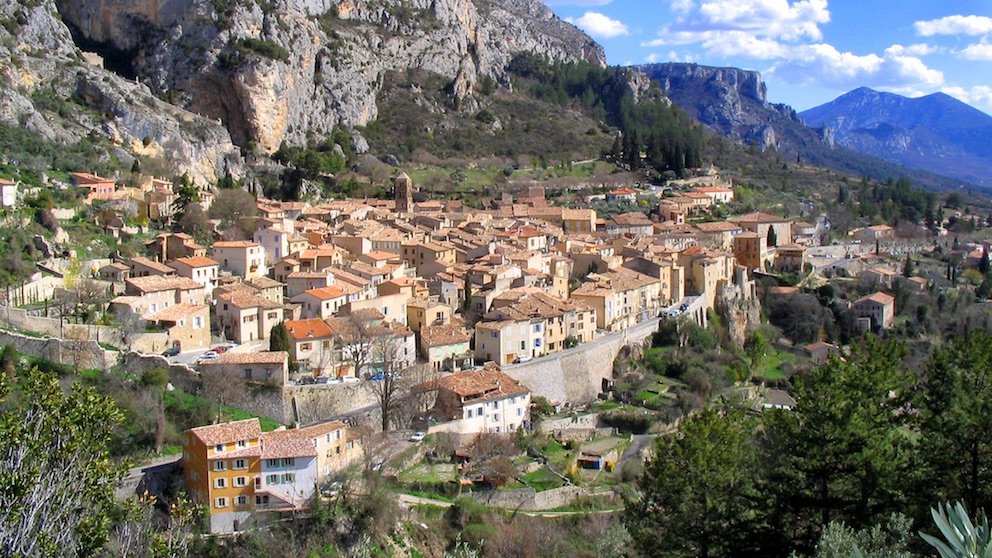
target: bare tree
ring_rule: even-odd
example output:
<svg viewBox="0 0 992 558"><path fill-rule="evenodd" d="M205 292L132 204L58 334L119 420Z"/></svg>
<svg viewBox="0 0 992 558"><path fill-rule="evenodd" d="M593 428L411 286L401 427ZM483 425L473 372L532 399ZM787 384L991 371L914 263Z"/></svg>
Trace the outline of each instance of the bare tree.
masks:
<svg viewBox="0 0 992 558"><path fill-rule="evenodd" d="M403 401L402 410L397 419L405 426L414 420L426 417L434 408L437 401L440 375L433 367L425 363L420 363L408 368L403 379L410 389L409 395Z"/></svg>
<svg viewBox="0 0 992 558"><path fill-rule="evenodd" d="M380 371L366 380L365 385L375 398L380 412L381 427L383 432L389 431L391 422L395 421L401 397L408 387L403 378L404 371L397 346L395 335L384 335L373 339L372 352L374 363Z"/></svg>
<svg viewBox="0 0 992 558"><path fill-rule="evenodd" d="M233 405L244 397L245 389L244 379L232 372L228 371L213 370L213 366L207 365L200 375L201 383L203 392L217 404L217 422L221 421L224 407Z"/></svg>

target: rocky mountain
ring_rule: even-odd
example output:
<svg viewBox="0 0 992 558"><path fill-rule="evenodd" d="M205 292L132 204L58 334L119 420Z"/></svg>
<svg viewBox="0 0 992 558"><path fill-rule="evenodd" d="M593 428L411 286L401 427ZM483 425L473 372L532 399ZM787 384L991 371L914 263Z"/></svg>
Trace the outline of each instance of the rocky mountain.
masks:
<svg viewBox="0 0 992 558"><path fill-rule="evenodd" d="M336 125L350 128L374 121L378 112L377 99L386 73L392 71L428 70L447 78L452 105L471 108L476 85L487 78L502 82L506 65L517 52L537 52L553 60L606 63L602 48L574 27L558 19L540 0L162 0L57 0L59 12L78 43L103 54L121 74L136 76L161 96L190 111L223 121L235 143L272 154L284 141L293 146L324 138ZM364 142L357 136L359 150Z"/></svg>
<svg viewBox="0 0 992 558"><path fill-rule="evenodd" d="M992 167L992 117L943 93L938 93L917 98L910 98L860 87L830 102L803 112L800 117L810 126L825 129L840 145L912 168L922 169L981 185L992 185L988 170Z"/></svg>
<svg viewBox="0 0 992 558"><path fill-rule="evenodd" d="M20 0L0 3L0 121L26 129L52 141L63 144L98 138L109 143L111 153L125 168L130 166L134 154L167 159L172 171L178 174L185 172L199 182L212 181L228 172L237 177L243 170L243 160L226 129L215 121L178 108L157 98L145 85L118 76L87 60L75 45L53 2L49 0Z"/></svg>
<svg viewBox="0 0 992 558"><path fill-rule="evenodd" d="M666 94L681 108L700 122L722 135L749 144L767 148L791 147L789 142L796 133L796 124L802 124L795 111L786 105L768 103L766 87L759 73L735 68L723 68L680 63L665 63L634 66L658 83Z"/></svg>
<svg viewBox="0 0 992 558"><path fill-rule="evenodd" d="M807 163L880 180L892 177L908 176L921 186L939 189L957 188L961 182L946 177L952 175L941 168L930 168L931 172L908 171L901 161L884 160L879 153L861 150L858 146L834 141L839 134L835 128L815 129L808 127L800 114L787 105L767 102L767 89L758 72L729 68L712 67L682 63L663 63L634 66L656 82L673 102L704 125L722 135L740 142L777 151L785 160L800 160Z"/></svg>

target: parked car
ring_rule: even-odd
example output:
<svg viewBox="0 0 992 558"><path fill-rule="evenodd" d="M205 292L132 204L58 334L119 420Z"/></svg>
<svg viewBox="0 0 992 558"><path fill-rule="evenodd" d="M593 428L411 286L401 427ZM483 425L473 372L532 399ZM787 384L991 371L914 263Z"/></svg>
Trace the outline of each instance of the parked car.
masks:
<svg viewBox="0 0 992 558"><path fill-rule="evenodd" d="M331 378L327 376L319 376L314 378L314 383L317 384L327 384L330 382Z"/></svg>
<svg viewBox="0 0 992 558"><path fill-rule="evenodd" d="M300 386L301 385L311 385L315 383L315 378L312 376L303 376L299 381Z"/></svg>
<svg viewBox="0 0 992 558"><path fill-rule="evenodd" d="M168 357L172 357L177 356L180 352L180 347L178 345L168 348L162 352L162 356Z"/></svg>
<svg viewBox="0 0 992 558"><path fill-rule="evenodd" d="M378 373L367 377L371 381L382 381L385 379L385 375L382 373Z"/></svg>
<svg viewBox="0 0 992 558"><path fill-rule="evenodd" d="M409 439L410 442L419 442L423 440L426 436L426 432L420 431L416 431Z"/></svg>
<svg viewBox="0 0 992 558"><path fill-rule="evenodd" d="M523 363L531 361L533 357L529 355L524 355L517 357L514 361L514 363Z"/></svg>
<svg viewBox="0 0 992 558"><path fill-rule="evenodd" d="M200 356L195 362L200 363L214 360L218 358L219 354L213 351L207 351Z"/></svg>
<svg viewBox="0 0 992 558"><path fill-rule="evenodd" d="M229 348L223 345L218 346L211 349L211 352L214 352L218 354L222 354L226 352Z"/></svg>

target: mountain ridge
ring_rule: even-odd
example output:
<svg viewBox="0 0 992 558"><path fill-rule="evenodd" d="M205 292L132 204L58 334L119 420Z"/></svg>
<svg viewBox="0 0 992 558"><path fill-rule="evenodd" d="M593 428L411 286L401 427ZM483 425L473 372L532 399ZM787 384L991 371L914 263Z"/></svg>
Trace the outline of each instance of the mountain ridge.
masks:
<svg viewBox="0 0 992 558"><path fill-rule="evenodd" d="M992 166L992 116L943 93L938 93L912 98L862 87L841 95L832 101L799 113L806 124L823 130L834 137L837 143L908 167L941 173L960 180L984 186L992 185L986 170Z"/></svg>

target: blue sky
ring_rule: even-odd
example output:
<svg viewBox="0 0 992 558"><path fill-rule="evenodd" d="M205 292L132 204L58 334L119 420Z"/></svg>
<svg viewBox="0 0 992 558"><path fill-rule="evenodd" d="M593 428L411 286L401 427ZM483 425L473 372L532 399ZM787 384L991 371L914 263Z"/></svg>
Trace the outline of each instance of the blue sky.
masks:
<svg viewBox="0 0 992 558"><path fill-rule="evenodd" d="M914 96L943 91L992 115L992 1L988 0L703 0L544 0L559 16L579 26L604 46L610 65L674 61L759 70L767 83L769 101L786 103L801 111L816 106L859 86Z"/></svg>

